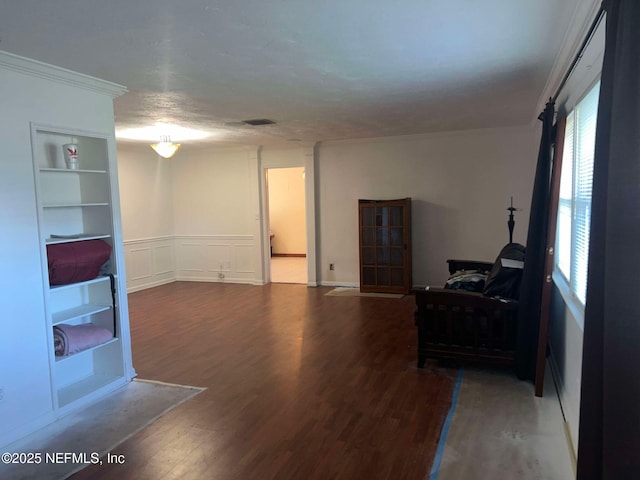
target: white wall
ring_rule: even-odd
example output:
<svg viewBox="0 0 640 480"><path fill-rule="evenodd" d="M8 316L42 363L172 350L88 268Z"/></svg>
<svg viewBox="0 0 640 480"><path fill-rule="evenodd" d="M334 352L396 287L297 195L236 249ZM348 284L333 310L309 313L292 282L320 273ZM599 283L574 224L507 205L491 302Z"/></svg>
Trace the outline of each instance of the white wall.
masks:
<svg viewBox="0 0 640 480"><path fill-rule="evenodd" d="M332 285L359 285L358 226L357 199L388 199L412 197L413 285L442 285L448 276L446 258L457 258L493 261L503 245L508 242L507 213L510 196L514 196L514 205L524 210L516 213L514 241L525 244L534 173L537 159L540 127L509 128L343 142L323 142L319 148L318 168L320 231L320 254L319 269L322 283ZM329 263L335 264L335 271L329 271Z"/></svg>
<svg viewBox="0 0 640 480"><path fill-rule="evenodd" d="M233 149L219 149L203 152L181 152L172 158L173 209L176 259L176 279L183 280L223 281L241 283L255 283L261 275L259 255L259 239L255 232L259 222L257 163L256 149L237 148Z"/></svg>
<svg viewBox="0 0 640 480"><path fill-rule="evenodd" d="M123 234L126 241L170 236L174 233L173 210L173 190L171 170L174 159L165 159L159 156L150 148L138 148L120 144L117 151L121 197L121 202L128 206L122 210Z"/></svg>
<svg viewBox="0 0 640 480"><path fill-rule="evenodd" d="M536 126L323 143L316 150L316 217L320 283L326 285L359 285L357 207L358 198L381 199L413 197L413 284L442 285L448 275L446 258L462 258L492 261L508 239L506 208L512 195L516 206L524 210L516 213L515 241L525 244L533 177L536 163L540 126ZM169 161L171 174L175 255L175 275L176 279L260 283L260 263L259 197L256 149L228 148L202 152L180 152ZM280 149L264 148L260 155L263 166L303 160L303 150L299 148ZM137 201L139 180L130 179L122 183L125 232L129 231L125 221L137 218L139 213L127 212ZM122 160L126 174L141 176L148 184L156 174L155 160L143 160L134 168L128 164L135 160L124 155ZM136 275L137 266L127 264L129 276ZM329 263L335 263L335 271L328 270Z"/></svg>
<svg viewBox="0 0 640 480"><path fill-rule="evenodd" d="M552 293L549 332L549 341L551 348L551 356L550 360L564 414L569 430L574 454L577 454L579 423L580 399L582 356L583 340L583 321L581 312L570 309L558 288L554 285Z"/></svg>
<svg viewBox="0 0 640 480"><path fill-rule="evenodd" d="M268 170L269 223L270 231L274 234L272 245L274 254L306 254L305 209L305 192L303 175L304 167L295 167L293 168L277 168Z"/></svg>
<svg viewBox="0 0 640 480"><path fill-rule="evenodd" d="M68 128L104 132L108 135L113 132L113 115L112 98L62 81L55 81L44 76L31 76L6 64L0 51L0 140L2 147L0 158L0 221L3 233L0 237L0 261L3 273L0 277L0 317L2 321L2 334L0 338L0 388L4 394L0 404L0 446L52 420L53 403L48 348L52 348L48 341L44 302L44 285L41 258L44 253L38 229L30 130L30 122ZM70 74L61 72L64 77Z"/></svg>
<svg viewBox="0 0 640 480"><path fill-rule="evenodd" d="M252 211L250 207L251 191L254 186L250 184L250 161L246 148L216 150L205 152L181 152L172 158L174 213L175 235L246 235L252 233L250 217Z"/></svg>
<svg viewBox="0 0 640 480"><path fill-rule="evenodd" d="M129 292L170 282L175 280L175 252L173 236L173 191L171 169L173 159L165 159L159 156L147 145L139 147L120 144L118 148L119 181L120 185L125 256L127 268L127 288Z"/></svg>

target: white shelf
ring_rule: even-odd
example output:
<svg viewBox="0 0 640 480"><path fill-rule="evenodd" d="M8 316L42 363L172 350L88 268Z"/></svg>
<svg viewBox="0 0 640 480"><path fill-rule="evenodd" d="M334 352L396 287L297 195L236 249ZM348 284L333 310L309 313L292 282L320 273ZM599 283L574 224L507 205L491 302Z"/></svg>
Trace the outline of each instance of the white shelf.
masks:
<svg viewBox="0 0 640 480"><path fill-rule="evenodd" d="M109 206L109 203L105 202L101 202L97 203L85 203L63 204L53 204L43 205L43 208L47 209L48 208L67 208L90 207L94 207Z"/></svg>
<svg viewBox="0 0 640 480"><path fill-rule="evenodd" d="M81 241L88 240L102 239L111 238L111 235L105 234L87 234L84 236L72 238L46 238L44 242L48 245L64 243L68 243Z"/></svg>
<svg viewBox="0 0 640 480"><path fill-rule="evenodd" d="M101 388L121 379L123 375L94 374L82 380L62 388L58 392L58 403L60 408L64 407L69 404L86 396Z"/></svg>
<svg viewBox="0 0 640 480"><path fill-rule="evenodd" d="M74 288L80 286L89 285L95 283L109 281L109 276L101 276L94 279L81 282L63 285L59 285L51 286L49 289L55 291L70 288Z"/></svg>
<svg viewBox="0 0 640 480"><path fill-rule="evenodd" d="M66 173L73 174L73 173L80 174L105 174L108 172L105 170L81 169L68 169L58 168L40 167L39 171L44 172Z"/></svg>
<svg viewBox="0 0 640 480"><path fill-rule="evenodd" d="M124 278L115 276L119 266L119 256L123 255L122 247L114 241L118 213L112 202L118 203L112 188L118 177L113 169L116 165L110 145L113 140L110 135L61 129L54 127L32 124L32 145L40 238L43 245L42 267L45 286L48 273L48 255L51 245L80 245L74 242L105 239L112 247L108 271L116 277L116 299L123 301L126 290ZM55 396L53 405L56 415L64 414L89 403L130 380L131 360L127 311L113 310L110 276L100 275L90 280L62 285L50 285L46 298L48 337L52 343L53 326L64 324L74 325L88 321L111 330L112 316L117 312L115 327L118 338L109 337L104 343L67 356L56 356L51 342L48 346L51 377L51 390ZM81 156L79 169L65 169L63 146L68 143L77 144Z"/></svg>
<svg viewBox="0 0 640 480"><path fill-rule="evenodd" d="M61 323L68 322L90 315L112 309L111 305L99 305L85 304L87 305L82 305L55 313L52 316L52 325L54 326Z"/></svg>
<svg viewBox="0 0 640 480"><path fill-rule="evenodd" d="M83 355L101 348L114 343L118 341L118 338L114 337L108 341L90 348L81 351L70 355L64 356L55 356L56 363L60 362Z"/></svg>

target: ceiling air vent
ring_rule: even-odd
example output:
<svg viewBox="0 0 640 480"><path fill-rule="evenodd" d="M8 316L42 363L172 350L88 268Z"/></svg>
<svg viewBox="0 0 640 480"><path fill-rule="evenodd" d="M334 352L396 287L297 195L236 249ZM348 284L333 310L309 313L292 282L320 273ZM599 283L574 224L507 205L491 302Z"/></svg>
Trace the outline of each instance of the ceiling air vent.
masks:
<svg viewBox="0 0 640 480"><path fill-rule="evenodd" d="M275 122L271 120L267 119L252 119L248 120L245 120L241 122L243 123L254 126L270 125L275 124Z"/></svg>

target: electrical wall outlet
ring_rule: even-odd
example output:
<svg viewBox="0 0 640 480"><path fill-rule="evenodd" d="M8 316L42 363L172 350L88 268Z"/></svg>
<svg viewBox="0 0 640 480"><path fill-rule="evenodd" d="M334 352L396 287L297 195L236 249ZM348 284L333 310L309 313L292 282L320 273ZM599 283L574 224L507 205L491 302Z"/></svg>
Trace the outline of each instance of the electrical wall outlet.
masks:
<svg viewBox="0 0 640 480"><path fill-rule="evenodd" d="M335 271L335 266L332 262L329 266L329 269L333 271L334 269Z"/></svg>

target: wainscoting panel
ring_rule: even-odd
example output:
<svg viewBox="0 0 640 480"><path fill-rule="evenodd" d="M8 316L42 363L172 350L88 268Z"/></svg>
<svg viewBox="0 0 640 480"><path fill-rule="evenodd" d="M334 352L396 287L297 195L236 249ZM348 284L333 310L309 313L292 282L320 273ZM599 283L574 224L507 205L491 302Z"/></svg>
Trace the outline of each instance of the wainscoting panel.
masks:
<svg viewBox="0 0 640 480"><path fill-rule="evenodd" d="M175 281L175 265L174 242L173 237L159 237L124 241L125 260L127 275L127 291L132 292Z"/></svg>
<svg viewBox="0 0 640 480"><path fill-rule="evenodd" d="M253 260L253 252L254 244L237 244L235 250L235 260L237 271L244 274L254 274L255 272Z"/></svg>
<svg viewBox="0 0 640 480"><path fill-rule="evenodd" d="M230 257L231 259L232 245L221 243L207 243L207 252L208 266L207 271L212 272L230 272L232 267Z"/></svg>
<svg viewBox="0 0 640 480"><path fill-rule="evenodd" d="M205 236L175 236L176 260L176 279L183 281L201 281L239 283L255 283L254 255L255 251L254 239L253 235L210 235Z"/></svg>
<svg viewBox="0 0 640 480"><path fill-rule="evenodd" d="M154 253L155 265L154 275L160 275L171 274L171 276L175 276L175 269L174 248L173 239L171 243L166 245L161 245L154 248Z"/></svg>
<svg viewBox="0 0 640 480"><path fill-rule="evenodd" d="M176 238L176 247L177 269L186 272L191 272L195 275L203 273L206 271L206 263L203 262L205 249L203 244L197 243L190 240L182 241Z"/></svg>
<svg viewBox="0 0 640 480"><path fill-rule="evenodd" d="M172 236L124 241L125 258L127 273L127 292L133 292L178 280L185 281L200 281L256 284L255 273L255 250L254 237L250 235L220 235L218 236Z"/></svg>
<svg viewBox="0 0 640 480"><path fill-rule="evenodd" d="M132 281L147 279L153 276L152 271L152 252L150 247L145 246L136 248L133 248L125 252L125 259L127 268L130 272L128 276Z"/></svg>

